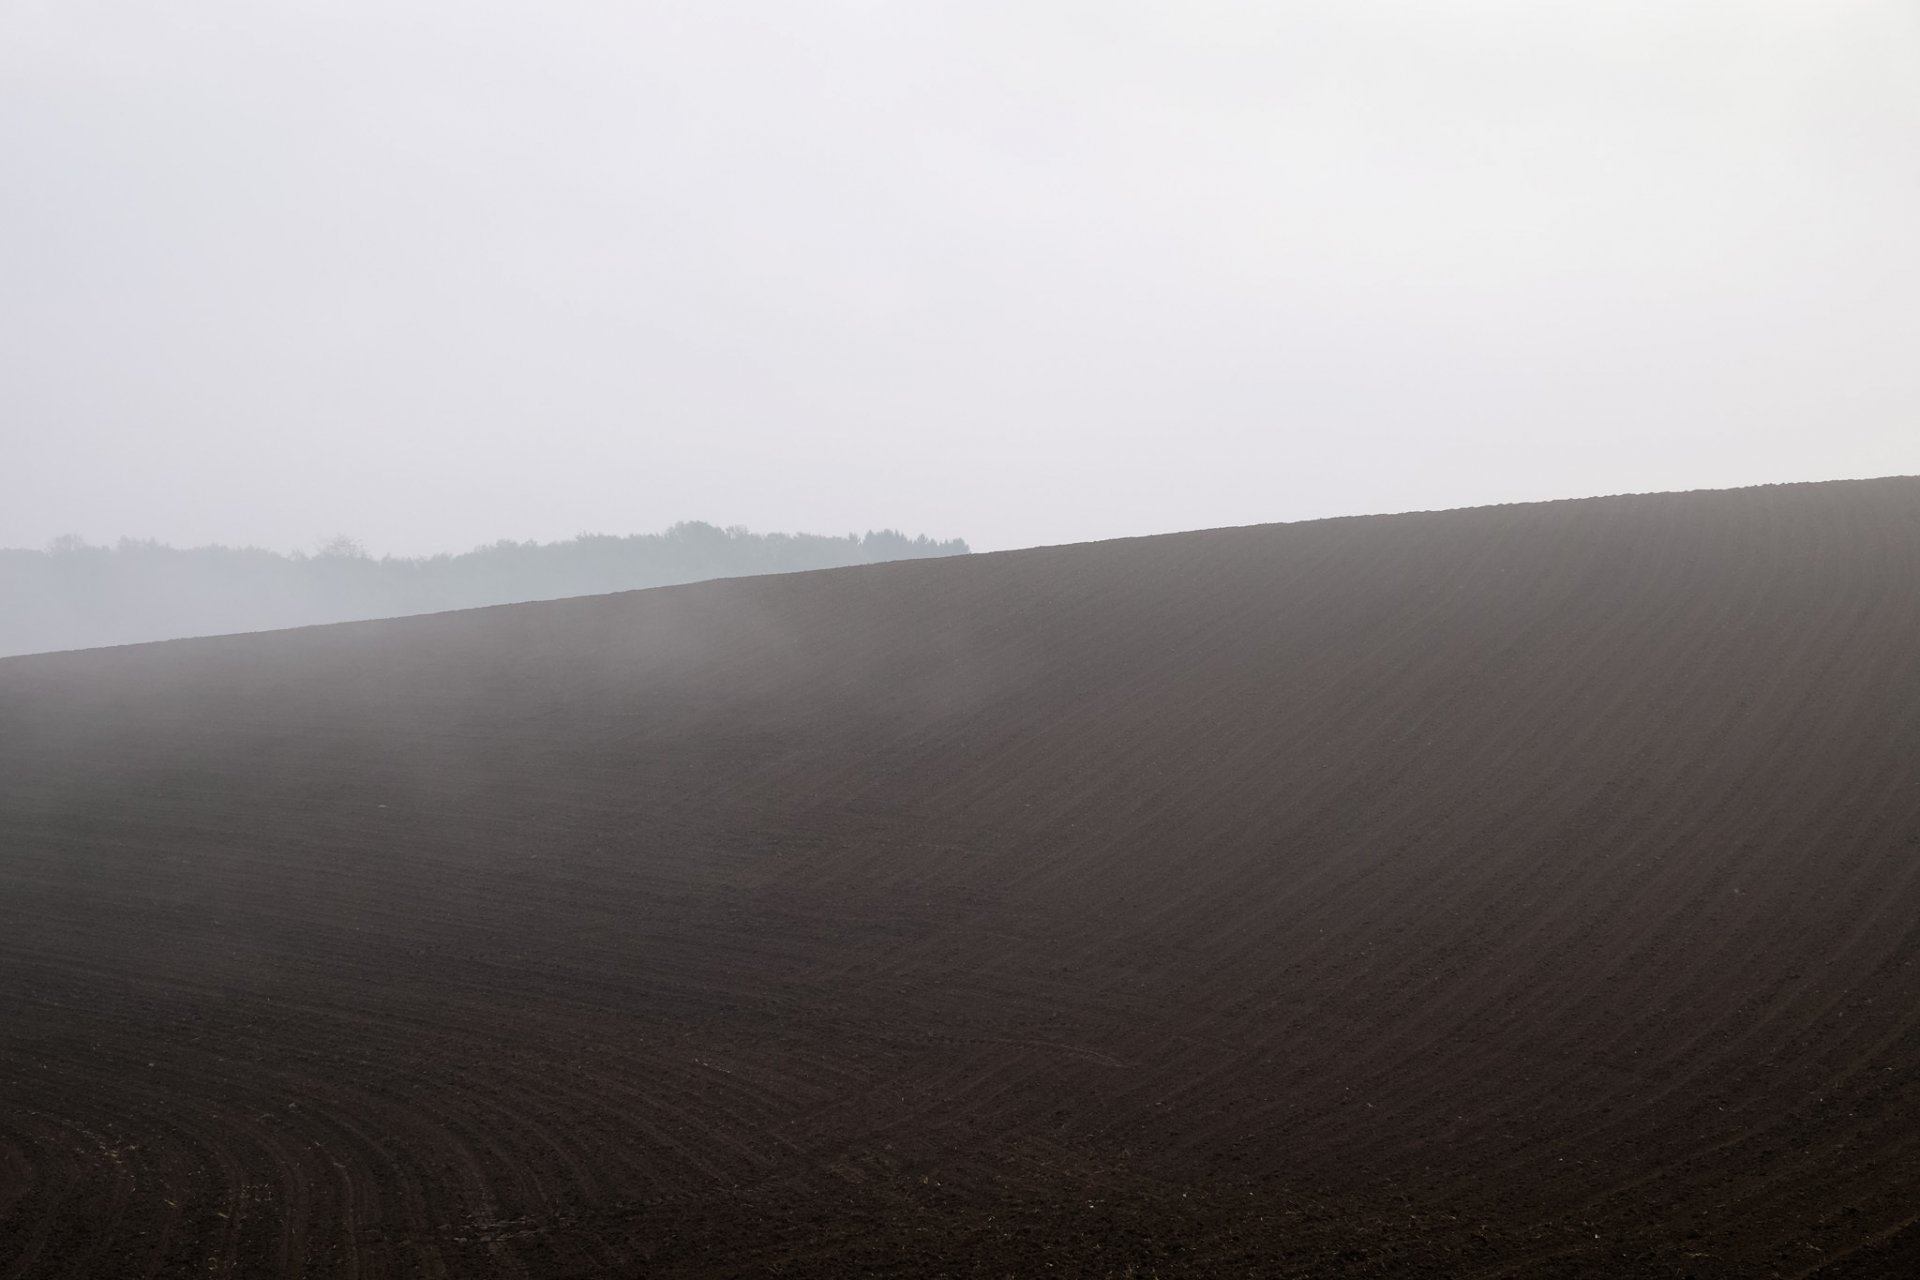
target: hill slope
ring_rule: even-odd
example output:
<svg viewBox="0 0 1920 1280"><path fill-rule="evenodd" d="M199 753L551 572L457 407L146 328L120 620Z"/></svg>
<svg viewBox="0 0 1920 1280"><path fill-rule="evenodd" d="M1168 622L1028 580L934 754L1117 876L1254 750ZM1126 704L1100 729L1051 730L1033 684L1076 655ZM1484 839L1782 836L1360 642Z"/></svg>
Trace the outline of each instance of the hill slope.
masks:
<svg viewBox="0 0 1920 1280"><path fill-rule="evenodd" d="M0 1276L784 1274L1062 1274L1858 1276L1897 1273L1920 1247L1920 480L1902 479L1546 504L1241 529L712 584L375 623L0 662Z"/></svg>

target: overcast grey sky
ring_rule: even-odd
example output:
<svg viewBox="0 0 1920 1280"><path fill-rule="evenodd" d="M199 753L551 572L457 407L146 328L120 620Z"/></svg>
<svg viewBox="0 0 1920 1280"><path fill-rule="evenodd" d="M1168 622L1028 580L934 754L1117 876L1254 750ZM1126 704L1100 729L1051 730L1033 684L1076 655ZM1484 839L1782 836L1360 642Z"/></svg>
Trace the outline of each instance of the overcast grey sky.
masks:
<svg viewBox="0 0 1920 1280"><path fill-rule="evenodd" d="M310 548L337 531L396 554L660 527L679 518L821 532L894 526L994 548L1218 525L1562 496L1920 472L1920 4L1900 2L1328 0L1318 3L559 3L0 0L0 546L40 546L59 533Z"/></svg>

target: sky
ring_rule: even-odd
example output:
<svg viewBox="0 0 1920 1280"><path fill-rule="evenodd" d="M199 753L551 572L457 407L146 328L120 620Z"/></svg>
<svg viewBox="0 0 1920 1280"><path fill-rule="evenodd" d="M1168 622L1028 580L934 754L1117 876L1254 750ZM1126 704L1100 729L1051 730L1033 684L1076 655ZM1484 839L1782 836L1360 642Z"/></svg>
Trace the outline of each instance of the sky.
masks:
<svg viewBox="0 0 1920 1280"><path fill-rule="evenodd" d="M378 553L423 554L493 542L656 530L680 520L833 533L895 526L988 549L1356 513L1920 471L1920 6L1909 1L1437 0L757 3L184 0L173 4L0 0L0 546L41 546L61 534L310 550L343 533Z"/></svg>

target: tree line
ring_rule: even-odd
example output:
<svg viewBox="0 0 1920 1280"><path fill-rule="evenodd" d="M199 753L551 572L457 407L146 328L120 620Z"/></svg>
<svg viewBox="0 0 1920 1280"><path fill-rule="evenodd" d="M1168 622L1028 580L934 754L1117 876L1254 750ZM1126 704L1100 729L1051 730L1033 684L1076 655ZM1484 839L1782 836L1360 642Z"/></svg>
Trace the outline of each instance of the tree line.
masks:
<svg viewBox="0 0 1920 1280"><path fill-rule="evenodd" d="M350 538L335 538L312 554L213 545L186 549L126 538L111 546L91 545L76 537L61 537L45 550L0 550L0 655L268 629L619 591L734 576L788 572L968 553L964 539L940 541L890 530L834 536L756 532L685 521L653 535L586 535L555 543L501 541L460 554L374 558Z"/></svg>

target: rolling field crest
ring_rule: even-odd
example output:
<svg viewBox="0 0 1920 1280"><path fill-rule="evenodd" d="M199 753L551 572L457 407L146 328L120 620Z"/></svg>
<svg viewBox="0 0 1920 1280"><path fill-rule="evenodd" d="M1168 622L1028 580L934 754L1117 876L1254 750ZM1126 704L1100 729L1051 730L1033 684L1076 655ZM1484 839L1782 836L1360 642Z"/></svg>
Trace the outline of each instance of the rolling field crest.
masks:
<svg viewBox="0 0 1920 1280"><path fill-rule="evenodd" d="M0 1277L1014 1274L1160 1275L1886 1275L1920 1252L1920 480L1895 479L1601 499L1254 527L713 583L370 623L0 660Z"/></svg>

